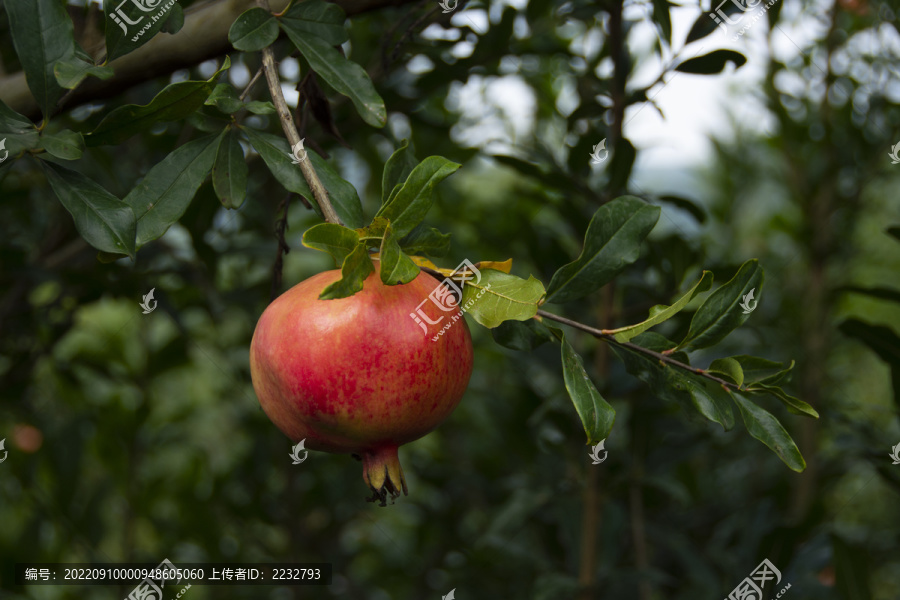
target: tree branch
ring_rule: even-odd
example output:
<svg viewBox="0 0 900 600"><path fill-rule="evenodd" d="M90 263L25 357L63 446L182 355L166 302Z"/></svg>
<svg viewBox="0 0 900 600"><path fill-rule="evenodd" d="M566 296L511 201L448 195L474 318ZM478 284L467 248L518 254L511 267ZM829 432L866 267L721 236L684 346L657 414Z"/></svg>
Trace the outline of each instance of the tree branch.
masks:
<svg viewBox="0 0 900 600"><path fill-rule="evenodd" d="M694 367L663 354L629 342L618 342L614 336L603 331L564 317L539 309L537 312L538 316L552 320L586 332L599 339L656 359L664 363L693 373L720 384L724 387L739 391L744 391L740 386L713 375L703 369Z"/></svg>
<svg viewBox="0 0 900 600"><path fill-rule="evenodd" d="M106 81L88 77L58 108L63 110L89 102L113 97L132 87L149 80L170 74L180 69L190 68L206 60L217 58L234 50L226 37L235 18L254 5L254 0L212 0L195 4L185 10L185 24L176 35L159 34L142 47L109 63L116 74ZM27 85L24 74L20 71L0 78L0 99L14 110L34 120L40 118L40 110ZM409 5L416 0L334 0L349 16L393 6ZM96 57L105 53L105 41L82 40L90 43L82 44L90 55ZM275 10L283 10L290 0L271 0ZM108 19L107 15L97 13L97 20Z"/></svg>
<svg viewBox="0 0 900 600"><path fill-rule="evenodd" d="M281 86L279 75L274 60L274 53L270 45L262 50L263 66L270 93L283 129L292 149L301 141L292 117L291 112L286 103ZM343 224L334 209L328 197L327 191L321 182L309 159L299 162L300 169L310 188L316 202L320 208L326 221L330 223ZM268 4L266 0L262 0L263 4Z"/></svg>

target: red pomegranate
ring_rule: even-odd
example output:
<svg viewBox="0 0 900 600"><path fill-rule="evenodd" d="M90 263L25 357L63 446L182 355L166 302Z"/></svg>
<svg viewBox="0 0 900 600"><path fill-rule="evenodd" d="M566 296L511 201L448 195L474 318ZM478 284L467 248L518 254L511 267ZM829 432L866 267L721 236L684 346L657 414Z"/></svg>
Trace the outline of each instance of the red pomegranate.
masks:
<svg viewBox="0 0 900 600"><path fill-rule="evenodd" d="M334 270L317 274L285 292L267 307L257 325L250 348L251 381L264 411L277 427L295 442L305 439L307 449L338 453L351 453L362 459L364 480L374 494L368 501L380 500L382 507L389 493L392 500L408 492L398 455L398 447L426 435L448 417L459 402L467 386L473 366L473 351L469 329L458 309L448 313L428 298L441 283L424 272L407 285L386 286L375 272L366 279L362 291L346 299L318 300L323 289L340 278L340 271Z"/></svg>

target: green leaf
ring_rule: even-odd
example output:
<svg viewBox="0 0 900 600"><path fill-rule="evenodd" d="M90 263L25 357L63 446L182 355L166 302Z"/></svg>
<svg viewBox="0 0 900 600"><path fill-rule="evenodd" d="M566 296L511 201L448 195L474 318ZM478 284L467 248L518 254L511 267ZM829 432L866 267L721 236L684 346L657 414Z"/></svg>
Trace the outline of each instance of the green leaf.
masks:
<svg viewBox="0 0 900 600"><path fill-rule="evenodd" d="M337 299L352 296L363 289L364 282L369 275L375 271L365 243L360 242L352 252L344 259L341 271L341 279L327 286L319 296L320 300Z"/></svg>
<svg viewBox="0 0 900 600"><path fill-rule="evenodd" d="M888 327L873 325L854 319L848 319L839 325L840 331L846 335L857 339L868 346L890 367L891 371L894 390L895 402L900 406L900 339L894 331Z"/></svg>
<svg viewBox="0 0 900 600"><path fill-rule="evenodd" d="M433 257L440 258L445 257L449 252L451 240L451 233L444 234L434 228L427 227L423 224L419 224L407 235L400 242L400 247L408 254L426 254Z"/></svg>
<svg viewBox="0 0 900 600"><path fill-rule="evenodd" d="M93 76L103 80L109 79L114 75L114 71L111 67L105 66L97 66L76 56L74 54L57 62L54 64L54 76L58 85L66 89L74 89L79 86L84 79L88 76Z"/></svg>
<svg viewBox="0 0 900 600"><path fill-rule="evenodd" d="M279 36L278 20L268 11L259 7L253 7L241 14L233 23L228 34L228 39L234 48L241 51L258 51L272 44Z"/></svg>
<svg viewBox="0 0 900 600"><path fill-rule="evenodd" d="M480 272L476 281L467 280L463 288L461 308L471 314L477 322L486 327L492 328L507 320L526 320L536 316L538 308L538 302L544 294L544 286L532 276L527 280L496 270L486 269Z"/></svg>
<svg viewBox="0 0 900 600"><path fill-rule="evenodd" d="M282 20L281 25L294 45L298 48L315 72L338 92L350 98L363 120L374 127L383 127L386 123L386 112L383 99L377 93L371 79L362 67L346 58L326 41L295 27L296 20Z"/></svg>
<svg viewBox="0 0 900 600"><path fill-rule="evenodd" d="M237 209L242 205L245 199L247 190L248 169L240 142L238 131L231 129L221 139L212 169L212 180L215 192L224 207L230 209Z"/></svg>
<svg viewBox="0 0 900 600"><path fill-rule="evenodd" d="M740 304L751 292L755 291L758 299L762 291L763 279L763 271L756 259L751 259L743 264L736 275L729 281L710 294L694 315L687 336L678 346L679 349L686 348L698 349L712 346L720 341L749 318L749 313L745 313Z"/></svg>
<svg viewBox="0 0 900 600"><path fill-rule="evenodd" d="M173 18L172 9L177 5L174 0L141 0L141 2L103 2L107 17L105 21L105 32L108 63L133 51L147 43L159 32L165 30L171 31L179 29L179 21L184 18L176 13ZM169 23L170 18L174 19Z"/></svg>
<svg viewBox="0 0 900 600"><path fill-rule="evenodd" d="M877 299L888 300L896 302L900 302L900 290L892 288L882 287L873 287L849 286L842 286L835 289L835 291L856 293L866 295Z"/></svg>
<svg viewBox="0 0 900 600"><path fill-rule="evenodd" d="M704 223L706 220L706 213L700 206L689 200L676 196L666 195L659 197L659 200L673 205L689 213L700 223Z"/></svg>
<svg viewBox="0 0 900 600"><path fill-rule="evenodd" d="M217 84L209 96L203 104L215 106L224 113L228 114L232 114L244 108L243 104L240 100L236 91L232 85L228 83Z"/></svg>
<svg viewBox="0 0 900 600"><path fill-rule="evenodd" d="M777 383L785 378L794 367L794 361L791 361L789 365L785 366L785 363L773 361L767 359L745 355L737 355L730 358L736 361L740 364L747 385L759 382L765 383L771 385Z"/></svg>
<svg viewBox="0 0 900 600"><path fill-rule="evenodd" d="M409 145L408 140L404 139L401 143L400 147L395 151L385 164L383 171L382 182L382 205L387 204L392 192L397 185L402 186L418 163L415 158L414 151Z"/></svg>
<svg viewBox="0 0 900 600"><path fill-rule="evenodd" d="M54 134L48 134L44 133L41 137L41 146L50 154L58 158L66 160L76 160L81 158L84 150L84 141L81 134L68 130L64 130Z"/></svg>
<svg viewBox="0 0 900 600"><path fill-rule="evenodd" d="M682 310L698 294L706 291L712 286L713 274L709 271L703 271L701 278L686 294L670 306L662 305L653 306L650 311L650 318L640 323L609 331L617 341L622 342L628 341L652 327L669 319Z"/></svg>
<svg viewBox="0 0 900 600"><path fill-rule="evenodd" d="M7 150L9 154L7 158L15 156L25 151L40 147L40 139L38 130L30 120L9 108L6 104L0 101L0 141L5 140L0 147L0 156Z"/></svg>
<svg viewBox="0 0 900 600"><path fill-rule="evenodd" d="M166 18L161 31L168 34L175 35L184 27L184 13L181 5L176 2L169 10L168 17Z"/></svg>
<svg viewBox="0 0 900 600"><path fill-rule="evenodd" d="M653 0L653 6L652 19L660 28L663 40L671 47L672 29L670 11L671 4L666 0Z"/></svg>
<svg viewBox="0 0 900 600"><path fill-rule="evenodd" d="M505 321L491 330L492 337L499 344L510 349L522 351L531 351L547 342L553 341L553 337L546 327L534 319L529 319L524 321Z"/></svg>
<svg viewBox="0 0 900 600"><path fill-rule="evenodd" d="M72 57L74 53L74 29L73 24L65 10L65 4L59 0L7 0L4 5L9 18L9 32L29 88L44 116L45 120L49 118L57 103L63 97L64 89L57 82L53 68L57 62Z"/></svg>
<svg viewBox="0 0 900 600"><path fill-rule="evenodd" d="M806 463L793 440L777 419L769 413L749 400L744 398L735 392L732 396L740 411L741 415L749 433L755 438L763 443L777 454L788 467L797 472L802 472L806 467Z"/></svg>
<svg viewBox="0 0 900 600"><path fill-rule="evenodd" d="M126 105L115 109L102 120L86 139L88 146L109 145L117 145L134 135L150 128L154 123L162 121L173 121L185 118L203 105L216 86L215 82L223 71L230 68L230 58L226 57L224 65L208 81L185 81L167 85L148 105Z"/></svg>
<svg viewBox="0 0 900 600"><path fill-rule="evenodd" d="M663 400L683 406L686 410L693 409L707 420L718 423L727 431L734 427L734 417L727 395L721 387L700 376L674 366L668 365L653 357L628 347L614 345L613 349L623 362L627 371L645 383L656 396ZM631 343L656 352L661 352L672 347L673 343L665 337L654 332L645 332L635 337ZM670 357L689 366L688 356L682 352L675 352ZM687 416L694 414L688 411Z"/></svg>
<svg viewBox="0 0 900 600"><path fill-rule="evenodd" d="M323 223L313 226L302 235L302 244L309 248L326 252L334 258L337 265L342 264L347 257L358 245L360 236L356 231L337 224Z"/></svg>
<svg viewBox="0 0 900 600"><path fill-rule="evenodd" d="M389 285L405 284L410 282L418 276L420 271L418 267L401 249L396 235L391 224L388 224L383 237L380 250L380 276L383 283Z"/></svg>
<svg viewBox="0 0 900 600"><path fill-rule="evenodd" d="M744 374L740 363L733 358L721 358L713 361L710 366L705 370L711 373L725 376L730 381L739 386L743 384L744 378Z"/></svg>
<svg viewBox="0 0 900 600"><path fill-rule="evenodd" d="M264 101L252 101L245 103L244 108L253 114L262 115L275 114L276 110L274 105L272 102Z"/></svg>
<svg viewBox="0 0 900 600"><path fill-rule="evenodd" d="M711 16L712 13L701 13L693 25L686 38L685 45L692 42L703 38L714 32L719 27ZM743 12L737 4L733 3L725 3L721 10L726 16L730 16L734 14ZM717 13L716 17L721 19Z"/></svg>
<svg viewBox="0 0 900 600"><path fill-rule="evenodd" d="M436 185L459 169L461 165L457 164L439 156L430 156L415 167L394 199L384 206L378 211L377 216L382 216L389 220L394 228L398 237L404 237L412 231L423 219L432 205L434 189Z"/></svg>
<svg viewBox="0 0 900 600"><path fill-rule="evenodd" d="M582 422L587 438L587 445L594 445L606 439L611 432L615 419L615 410L600 394L589 378L584 368L582 360L562 334L561 341L561 349L564 382L569 395Z"/></svg>
<svg viewBox="0 0 900 600"><path fill-rule="evenodd" d="M127 255L134 258L135 246L136 218L132 210L128 205L82 174L48 162L43 162L47 176L51 187L65 208L72 216L79 234L91 245L101 251Z"/></svg>
<svg viewBox="0 0 900 600"><path fill-rule="evenodd" d="M298 166L292 163L292 154L288 142L282 137L245 127L241 129L247 134L251 143L275 177L288 191L302 195L310 201L321 218L323 216ZM355 188L351 184L340 177L328 163L314 152L309 152L308 157L319 176L328 193L333 206L343 223L352 228L362 227L363 222L362 206Z"/></svg>
<svg viewBox="0 0 900 600"><path fill-rule="evenodd" d="M729 61L735 64L735 70L738 69L746 63L746 57L738 52L731 50L717 50L708 54L689 59L676 66L675 70L678 71L691 74L716 74L722 72Z"/></svg>
<svg viewBox="0 0 900 600"><path fill-rule="evenodd" d="M817 411L807 403L787 394L784 390L776 386L759 383L754 383L746 389L746 393L753 393L768 394L778 399L784 403L789 411L795 414L815 418L819 418Z"/></svg>
<svg viewBox="0 0 900 600"><path fill-rule="evenodd" d="M299 35L304 33L313 35L322 39L332 46L341 45L349 39L344 24L346 17L342 8L336 4L319 0L307 0L302 2L294 2L280 19L283 26L288 27Z"/></svg>
<svg viewBox="0 0 900 600"><path fill-rule="evenodd" d="M320 179L328 192L329 198L336 212L346 226L353 228L363 227L364 219L361 202L355 187L340 176L326 160L314 152L309 152L308 156Z"/></svg>
<svg viewBox="0 0 900 600"><path fill-rule="evenodd" d="M587 229L584 248L578 259L560 268L553 276L548 287L547 302L562 303L581 298L599 289L639 257L641 243L655 226L660 214L660 209L632 196L623 196L604 205L595 213Z"/></svg>
<svg viewBox="0 0 900 600"><path fill-rule="evenodd" d="M169 227L181 218L199 188L209 173L215 160L217 149L226 131L216 136L208 136L185 144L168 155L163 161L151 168L140 183L123 200L132 208L137 219L137 238L136 243L138 248L163 235Z"/></svg>

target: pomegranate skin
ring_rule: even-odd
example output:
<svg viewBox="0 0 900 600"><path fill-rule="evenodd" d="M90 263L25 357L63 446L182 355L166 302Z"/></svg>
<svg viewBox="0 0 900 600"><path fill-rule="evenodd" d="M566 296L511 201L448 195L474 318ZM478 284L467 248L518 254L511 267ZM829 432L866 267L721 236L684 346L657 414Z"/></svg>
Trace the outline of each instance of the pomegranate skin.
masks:
<svg viewBox="0 0 900 600"><path fill-rule="evenodd" d="M253 385L265 414L294 442L306 439L305 447L311 450L355 454L363 459L364 479L375 494L370 500L385 500L387 493L396 499L401 488L407 492L396 448L424 436L447 418L457 406L467 386L474 362L471 338L465 319L455 313L444 312L427 298L440 282L424 272L407 285L385 286L375 271L364 282L362 291L346 299L318 300L319 293L328 285L340 279L339 269L320 273L291 288L269 305L260 318L251 343L250 362ZM428 332L409 315L420 308L435 325L422 320ZM438 337L438 332L450 322L455 314L458 319Z"/></svg>

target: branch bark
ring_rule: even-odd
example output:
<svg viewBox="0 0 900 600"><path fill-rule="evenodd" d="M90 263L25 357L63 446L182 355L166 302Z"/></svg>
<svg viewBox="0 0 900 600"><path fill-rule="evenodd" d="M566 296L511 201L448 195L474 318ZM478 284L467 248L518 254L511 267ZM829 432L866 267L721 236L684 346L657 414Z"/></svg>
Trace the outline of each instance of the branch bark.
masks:
<svg viewBox="0 0 900 600"><path fill-rule="evenodd" d="M163 76L234 51L227 38L228 31L236 18L244 11L254 6L254 0L209 0L186 9L184 27L177 35L159 34L139 49L110 63L115 72L113 77L105 81L90 77L69 96L61 109L69 108L92 101L113 97L134 86L157 77ZM40 111L27 85L23 71L0 78L0 99L14 110L36 121L40 116ZM387 7L409 5L415 0L334 0L350 16ZM98 57L106 52L102 41L84 46L91 56ZM288 5L289 0L271 0L273 10L280 11ZM97 19L109 19L104 13Z"/></svg>
<svg viewBox="0 0 900 600"><path fill-rule="evenodd" d="M693 367L669 356L629 342L618 342L614 336L603 331L564 317L539 309L537 312L538 316L559 322L590 334L595 337L602 340L654 358L664 363L704 377L728 388L738 391L742 391L740 386L711 374L704 369Z"/></svg>

